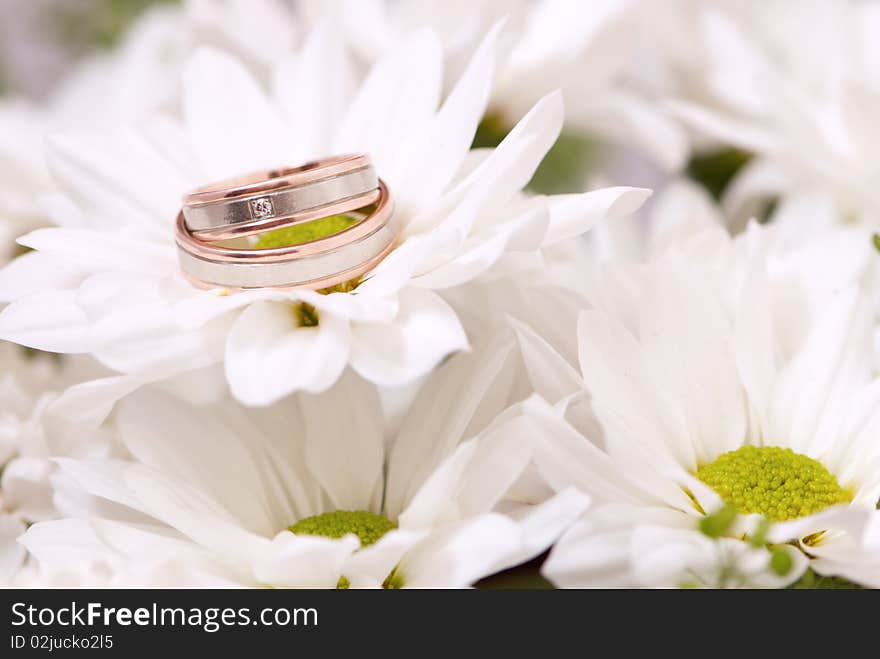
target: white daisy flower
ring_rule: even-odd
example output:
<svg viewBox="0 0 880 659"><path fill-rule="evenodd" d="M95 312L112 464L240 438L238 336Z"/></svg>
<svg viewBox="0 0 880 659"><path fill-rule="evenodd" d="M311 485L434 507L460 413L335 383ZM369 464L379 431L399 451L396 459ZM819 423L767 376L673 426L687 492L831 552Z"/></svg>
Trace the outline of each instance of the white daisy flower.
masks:
<svg viewBox="0 0 880 659"><path fill-rule="evenodd" d="M870 2L805 2L793 13L789 2L769 2L740 11L724 5L692 8L692 15L699 18L692 42L699 42L702 55L693 59L700 62L707 92L697 97L683 93L675 107L680 116L707 138L756 154L724 195L730 214L748 212L752 202L807 189L826 193L845 214L868 216L876 226L880 212L880 198L875 184L879 173L875 155L879 146L876 119L880 110L880 79L876 66L880 28L880 7Z"/></svg>
<svg viewBox="0 0 880 659"><path fill-rule="evenodd" d="M58 390L82 377L94 377L99 371L77 359L63 365L48 355L28 355L18 346L3 342L0 346L0 475L0 586L20 581L24 567L25 551L16 541L28 524L57 516L53 505L50 477L54 470L50 457L60 455L84 457L106 455L110 447L103 433L76 428L52 412L52 403L57 397Z"/></svg>
<svg viewBox="0 0 880 659"><path fill-rule="evenodd" d="M754 254L731 301L731 284L720 279L718 270L672 258L641 266L640 287L629 291L637 300L623 316L607 310L583 311L578 325L580 369L575 369L545 341L526 341L534 363L555 374L565 397L554 407L535 399L527 405L537 439L536 460L539 472L555 490L575 486L596 499L596 510L562 537L544 567L547 578L563 586L781 585L797 579L805 569L873 586L880 586L880 513L875 508L880 494L877 396L880 384L871 374L871 314L857 287L840 291L803 332L795 347L784 347L784 335L764 257ZM715 514L726 502L743 514L716 531L721 543L705 538L707 514ZM746 536L756 536L759 516L774 522L755 548ZM588 399L569 395L571 378L579 382ZM596 416L602 432L591 431L582 419Z"/></svg>
<svg viewBox="0 0 880 659"><path fill-rule="evenodd" d="M86 126L135 121L158 108L170 105L170 72L176 60L179 69L182 32L177 10L165 8L148 12L137 22L119 48L113 52L88 58L76 66L43 105L14 96L0 101L0 162L6 175L0 181L0 243L4 263L19 249L14 242L17 237L35 228L50 224L46 207L55 188L44 158L46 132L68 126Z"/></svg>
<svg viewBox="0 0 880 659"><path fill-rule="evenodd" d="M536 506L500 506L531 461L530 441L520 415L502 413L512 378L509 344L454 357L428 379L395 437L387 442L376 388L349 371L329 392L316 396L302 394L258 410L227 401L198 408L146 388L121 401L116 412L120 439L134 456L134 461L62 461L57 498L66 519L33 525L22 540L46 574L62 574L82 563L91 575L103 575L106 585L292 587L464 587L491 573L518 564L544 551L584 510L587 500L572 490Z"/></svg>
<svg viewBox="0 0 880 659"><path fill-rule="evenodd" d="M55 188L44 158L46 135L63 129L113 126L137 123L159 110L175 113L179 112L180 79L189 54L200 44L217 44L240 54L258 74L267 76L269 62L292 52L298 33L291 12L276 0L189 0L184 7L152 7L134 22L117 48L89 56L76 64L43 104L15 96L0 100L0 163L5 173L0 182L0 250L0 258L5 262L16 253L15 239L30 230L51 224L50 214Z"/></svg>
<svg viewBox="0 0 880 659"><path fill-rule="evenodd" d="M347 365L377 384L395 387L425 374L449 354L468 346L459 319L438 292L465 284L482 275L507 252L529 252L584 232L599 218L632 213L650 193L620 186L583 194L527 198L520 193L560 130L564 111L558 93L541 99L497 149L470 153L468 149L490 93L497 28L491 32L446 100L438 108L443 54L437 41L419 33L375 66L358 90L349 87L344 54L325 31L314 32L300 56L278 64L271 101L236 59L205 49L191 60L185 77L183 125L166 118L141 131L118 135L67 135L54 138L50 154L54 174L70 199L58 208L59 228L38 230L19 240L35 251L18 259L0 274L0 297L12 302L0 316L0 337L48 351L89 353L124 376L78 390L75 408L81 411L95 405L83 399L99 391L102 404L147 382L223 367L234 397L248 405L266 405L296 390L318 392L334 384ZM238 173L340 152L368 152L396 197L395 218L403 228L400 244L370 276L348 292L327 293L257 290L227 296L226 290L200 291L187 284L179 270L171 227L183 194L197 185Z"/></svg>
<svg viewBox="0 0 880 659"><path fill-rule="evenodd" d="M454 74L460 72L486 32L499 19L508 18L501 45L509 55L499 70L487 112L492 124L507 129L530 108L536 98L560 88L566 97L566 126L601 140L607 139L639 149L668 170L682 166L687 150L684 131L649 97L630 84L629 70L641 40L638 24L644 6L629 0L604 0L591 2L587 11L579 0L493 0L475 3L464 0L378 0L364 3L359 0L323 0L299 3L310 20L328 21L364 63L372 63L413 32L427 27L440 37L448 70Z"/></svg>
<svg viewBox="0 0 880 659"><path fill-rule="evenodd" d="M0 102L0 161L3 165L4 175L0 184L0 263L6 264L20 249L15 243L15 238L44 223L42 211L35 200L51 188L51 180L42 156L42 130L43 124L40 110L24 99L14 98Z"/></svg>
<svg viewBox="0 0 880 659"><path fill-rule="evenodd" d="M699 265L718 286L728 314L735 313L740 290L753 259L757 256L766 262L775 329L784 357L789 358L804 341L805 336L825 307L841 291L857 285L870 297L877 298L880 264L863 226L842 221L838 210L828 200L808 192L792 196L780 202L766 225L750 223L742 233L730 236L722 212L701 186L682 180L672 182L659 192L647 212L635 217L597 223L589 235L584 253L533 265L517 280L542 284L541 275L553 278L542 283L548 291L554 283L565 288L565 295L543 295L553 307L532 301L504 310L514 321L523 351L540 350L540 344L548 342L574 364L577 351L573 328L566 327L566 318L575 318L581 309L593 307L612 313L636 333L646 276L643 268L664 260ZM528 362L536 392L554 402L583 389L573 370L551 360L533 359Z"/></svg>

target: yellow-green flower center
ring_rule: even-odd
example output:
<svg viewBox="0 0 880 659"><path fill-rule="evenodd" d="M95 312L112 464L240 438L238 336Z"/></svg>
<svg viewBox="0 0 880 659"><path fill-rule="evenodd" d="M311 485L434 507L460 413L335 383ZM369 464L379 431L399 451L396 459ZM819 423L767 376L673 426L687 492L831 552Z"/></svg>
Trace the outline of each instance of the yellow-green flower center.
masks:
<svg viewBox="0 0 880 659"><path fill-rule="evenodd" d="M698 468L696 476L719 494L723 500L741 512L760 514L773 521L789 520L813 514L830 506L849 502L853 497L820 462L786 448L744 446L736 450L723 454L711 462Z"/></svg>
<svg viewBox="0 0 880 659"><path fill-rule="evenodd" d="M362 510L356 511L339 510L305 518L288 527L293 534L314 535L332 538L340 538L350 533L357 535L360 540L362 546L368 546L376 542L389 531L396 529L397 525L385 516ZM396 568L388 575L383 584L383 589L402 589L403 581ZM337 589L347 589L351 586L349 579L341 575L337 584Z"/></svg>
<svg viewBox="0 0 880 659"><path fill-rule="evenodd" d="M356 511L339 510L305 518L287 528L295 534L324 536L330 538L340 538L350 533L357 535L363 547L373 544L389 531L398 527L385 516L362 510Z"/></svg>
<svg viewBox="0 0 880 659"><path fill-rule="evenodd" d="M253 249L265 249L290 246L300 244L334 235L352 226L361 220L357 218L346 215L334 215L301 224L274 230L261 234L253 243ZM297 327L317 327L320 323L320 315L313 305L303 302L292 305L292 310ZM355 289L362 279L359 277L316 292L323 294L338 292L349 292Z"/></svg>
<svg viewBox="0 0 880 659"><path fill-rule="evenodd" d="M292 304L292 311L297 327L317 327L320 323L320 318L318 312L313 305L303 302Z"/></svg>
<svg viewBox="0 0 880 659"><path fill-rule="evenodd" d="M301 224L269 231L260 235L253 244L254 249L264 249L296 245L326 237L336 234L356 224L360 219L345 215L334 215Z"/></svg>

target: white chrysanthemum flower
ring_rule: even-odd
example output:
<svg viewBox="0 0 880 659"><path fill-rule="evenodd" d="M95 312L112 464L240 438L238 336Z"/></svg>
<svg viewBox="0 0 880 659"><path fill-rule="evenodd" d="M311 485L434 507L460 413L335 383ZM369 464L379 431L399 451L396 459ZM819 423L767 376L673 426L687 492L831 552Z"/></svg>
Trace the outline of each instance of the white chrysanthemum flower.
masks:
<svg viewBox="0 0 880 659"><path fill-rule="evenodd" d="M871 236L875 229L868 221L854 221L823 192L811 189L797 190L779 200L760 230L752 223L732 240L721 228L729 223L711 199L694 184L678 181L663 190L649 216L642 225L647 230L612 233L613 223L598 224L590 234L590 240L605 239L610 248L597 260L599 272L612 268L621 261L649 261L667 253L710 265L729 273L740 272L731 281L742 281L750 253L760 249L766 257L776 317L788 320L779 327L783 348L796 346L819 312L836 292L854 285L864 289L868 298L874 300L875 317L880 320L880 258ZM588 297L613 305L619 291L603 289L602 279L586 276L584 289ZM880 323L876 323L876 371L880 374ZM630 295L621 291L620 298L631 299ZM624 229L634 223L624 222Z"/></svg>
<svg viewBox="0 0 880 659"><path fill-rule="evenodd" d="M580 369L576 369L545 342L524 332L524 354L555 408L536 399L527 405L537 439L536 460L540 472L555 489L576 486L596 499L596 509L560 540L545 566L546 575L561 586L781 585L798 578L808 566L818 573L843 577L864 585L880 585L880 513L875 508L880 493L879 383L871 374L871 313L857 286L836 292L791 346L789 319L778 314L777 302L802 294L794 284L779 289L771 282L760 250L752 255L742 277L684 259L666 258L638 267L630 282L631 304L582 312L578 328ZM702 524L726 502L744 514L713 533L722 539L709 542ZM759 515L774 522L763 538L757 531ZM602 432L589 430L597 418ZM578 386L588 397L571 395Z"/></svg>
<svg viewBox="0 0 880 659"><path fill-rule="evenodd" d="M121 46L111 53L91 57L77 65L44 105L13 96L0 102L0 163L5 174L0 181L0 246L4 262L14 255L16 238L32 229L50 224L46 207L55 188L44 159L46 132L69 126L88 126L135 121L158 108L170 106L171 69L180 68L182 31L177 10L164 8L149 12L136 24Z"/></svg>
<svg viewBox="0 0 880 659"><path fill-rule="evenodd" d="M265 75L270 62L293 51L297 33L292 15L276 0L189 0L184 7L156 7L149 10L134 23L119 46L110 51L92 55L77 63L44 103L38 104L15 96L0 100L0 161L4 174L0 182L0 258L4 262L14 255L16 238L33 229L51 224L50 215L55 189L44 158L46 135L62 129L115 126L137 123L159 110L178 112L180 80L188 55L198 44L218 44L242 55L258 73Z"/></svg>
<svg viewBox="0 0 880 659"><path fill-rule="evenodd" d="M806 191L781 200L765 225L750 223L742 233L730 236L722 212L701 186L679 179L663 187L644 214L597 223L587 237L588 241L567 257L526 264L526 270L514 277L527 288L535 282L547 290L555 284L566 289L566 295L550 298L554 308L571 318L571 305L604 309L618 316L635 332L643 284L639 267L665 258L702 265L725 289L723 298L731 314L751 259L758 254L765 260L778 335L786 357L793 353L820 312L839 291L852 286L863 287L869 297L880 298L880 262L864 225L842 221L839 210L824 197ZM527 314L526 304L504 310L509 316L524 322L558 348L564 344L566 357L577 353L570 340L559 344L560 328L548 329L549 323L536 324L535 314ZM539 311L552 318L553 312L544 305Z"/></svg>
<svg viewBox="0 0 880 659"><path fill-rule="evenodd" d="M880 212L876 155L879 145L876 118L880 112L880 79L876 65L880 50L880 7L873 3L851 2L804 2L794 12L788 2L765 2L759 6L743 5L743 12L723 5L691 7L692 24L698 26L688 43L699 43L700 55L691 59L699 64L705 93L694 97L683 91L676 109L689 124L709 138L757 155L731 185L724 201L732 213L748 212L749 202L808 189L825 193L847 214L869 216L876 226Z"/></svg>
<svg viewBox="0 0 880 659"><path fill-rule="evenodd" d="M4 175L0 184L0 263L6 264L16 253L18 246L14 243L17 237L38 226L45 224L43 212L35 201L51 188L51 180L42 156L42 120L41 111L25 100L17 98L0 102L0 161L3 167Z"/></svg>
<svg viewBox="0 0 880 659"><path fill-rule="evenodd" d="M668 170L682 166L687 148L683 130L649 97L630 84L629 68L640 43L638 24L644 6L629 0L605 0L591 2L587 11L580 0L494 0L475 3L464 0L381 0L373 3L356 0L323 0L299 3L311 20L330 21L363 62L374 62L414 31L429 28L441 38L448 71L460 72L488 29L500 18L508 18L501 45L507 53L492 92L488 113L494 123L507 128L530 108L535 99L559 88L565 93L566 125L602 140L607 139L640 149Z"/></svg>
<svg viewBox="0 0 880 659"><path fill-rule="evenodd" d="M509 345L456 356L429 377L394 439L387 439L376 388L349 371L331 390L318 396L302 394L258 410L227 401L197 408L146 388L121 401L116 412L119 436L136 461L63 461L56 500L66 519L33 525L21 541L36 557L42 574L63 574L78 565L108 585L176 586L371 587L465 587L494 572L522 562L544 551L583 511L588 500L572 490L533 507L503 502L531 461L531 444L521 416L502 413L512 380Z"/></svg>
<svg viewBox="0 0 880 659"><path fill-rule="evenodd" d="M75 428L52 412L51 405L64 385L74 383L77 377L94 377L97 371L77 359L64 365L47 355L28 355L18 346L3 342L0 346L0 474L0 586L19 581L26 553L16 540L25 530L27 524L55 517L50 476L55 470L50 458L57 455L78 456L106 455L109 445L103 433Z"/></svg>
<svg viewBox="0 0 880 659"><path fill-rule="evenodd" d="M329 388L349 364L365 378L387 387L409 382L431 370L445 356L468 345L458 318L438 291L463 285L487 271L504 253L532 251L586 231L598 218L629 214L648 196L647 190L620 187L581 194L528 198L520 192L559 133L563 116L561 98L554 93L540 101L495 150L468 152L491 87L496 30L490 33L464 74L438 109L443 55L438 42L425 33L417 34L377 65L358 90L349 87L345 57L327 32L314 32L300 57L280 62L274 76L272 101L235 59L207 49L194 56L186 74L183 125L167 119L118 137L69 135L53 139L50 158L55 175L74 203L58 208L60 228L37 230L19 241L35 250L12 263L0 276L0 297L12 301L0 317L0 335L18 343L56 352L89 352L110 369L128 375L76 392L119 396L143 383L223 365L233 395L248 405L266 405L295 390L314 392ZM401 243L367 279L350 291L323 295L308 291L255 290L232 295L196 290L180 274L171 228L183 194L194 186L234 174L340 152L368 152L396 197L395 218L403 228ZM311 305L310 322L303 322L302 305ZM85 410L89 404L78 395L75 408Z"/></svg>

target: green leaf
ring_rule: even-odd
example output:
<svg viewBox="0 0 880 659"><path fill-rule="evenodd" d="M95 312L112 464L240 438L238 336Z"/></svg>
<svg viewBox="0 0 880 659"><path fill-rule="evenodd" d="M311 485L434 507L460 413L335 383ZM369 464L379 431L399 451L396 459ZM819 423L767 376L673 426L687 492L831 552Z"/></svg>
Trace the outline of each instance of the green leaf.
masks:
<svg viewBox="0 0 880 659"><path fill-rule="evenodd" d="M840 577L832 577L817 575L813 570L808 568L800 579L788 587L790 589L864 589L865 587Z"/></svg>
<svg viewBox="0 0 880 659"><path fill-rule="evenodd" d="M751 159L751 155L746 152L736 149L730 148L716 151L706 154L693 156L687 166L686 172L689 177L704 186L716 200L721 198L722 194L733 179Z"/></svg>
<svg viewBox="0 0 880 659"><path fill-rule="evenodd" d="M589 171L595 166L600 147L585 134L564 130L545 156L527 187L532 192L544 194L557 194L583 192ZM485 115L478 127L471 148L497 147L508 133L511 128L500 114L490 113Z"/></svg>
<svg viewBox="0 0 880 659"><path fill-rule="evenodd" d="M727 530L736 518L737 514L736 508L727 504L715 512L705 516L700 520L699 527L700 531L708 537L713 538L721 537Z"/></svg>
<svg viewBox="0 0 880 659"><path fill-rule="evenodd" d="M771 555L770 566L774 573L780 576L784 576L789 573L792 567L793 563L791 556L781 547L776 547L772 549Z"/></svg>

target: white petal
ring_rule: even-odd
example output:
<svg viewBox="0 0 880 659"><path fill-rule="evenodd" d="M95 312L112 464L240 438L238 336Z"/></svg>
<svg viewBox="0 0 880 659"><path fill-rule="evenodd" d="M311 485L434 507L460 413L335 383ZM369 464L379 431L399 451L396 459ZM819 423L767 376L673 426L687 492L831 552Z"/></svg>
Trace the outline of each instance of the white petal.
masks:
<svg viewBox="0 0 880 659"><path fill-rule="evenodd" d="M630 587L634 585L630 572L629 557L628 551L630 536L626 531L598 533L593 520L585 519L576 524L556 543L549 556L542 566L541 573L556 586L564 588L591 588Z"/></svg>
<svg viewBox="0 0 880 659"><path fill-rule="evenodd" d="M409 198L420 200L422 207L438 197L445 190L460 167L470 146L478 124L485 110L491 88L495 59L495 51L501 24L496 24L486 35L474 54L466 70L444 101L443 106L431 120L424 132L410 148L407 160L410 173L403 184ZM412 216L412 209L400 207L405 216Z"/></svg>
<svg viewBox="0 0 880 659"><path fill-rule="evenodd" d="M292 292L269 289L256 289L236 292L233 296L225 289L216 289L205 291L192 289L188 284L184 284L187 288L179 291L182 295L176 296L173 308L175 318L182 328L195 329L222 315L248 306L254 302L264 300L287 301L294 302L299 299L299 295ZM170 287L176 287L179 281L173 280L167 282Z"/></svg>
<svg viewBox="0 0 880 659"><path fill-rule="evenodd" d="M19 243L45 254L61 259L80 268L91 272L114 271L162 276L175 271L176 263L173 254L166 245L142 240L135 240L117 236L110 233L83 229L47 228L34 231L18 239Z"/></svg>
<svg viewBox="0 0 880 659"><path fill-rule="evenodd" d="M88 327L86 315L77 303L77 292L73 290L58 290L60 291L43 292L22 298L6 306L0 314L0 338L29 347L52 352L71 353L87 352L88 346Z"/></svg>
<svg viewBox="0 0 880 659"><path fill-rule="evenodd" d="M671 438L681 449L679 455L686 457L689 450L681 441L689 443L699 462L703 463L740 446L745 435L748 421L746 401L739 378L732 349L732 332L727 311L722 307L717 294L705 279L686 269L679 271L658 267L651 277L649 292L643 300L639 334L657 394L669 400L669 409L678 413L686 426L678 437ZM690 471L696 470L696 464L688 460L680 464Z"/></svg>
<svg viewBox="0 0 880 659"><path fill-rule="evenodd" d="M607 218L611 220L632 214L639 209L652 193L649 189L625 187L612 187L579 194L548 196L550 208L550 224L544 244L550 245L558 241L581 235L602 219Z"/></svg>
<svg viewBox="0 0 880 659"><path fill-rule="evenodd" d="M798 452L813 456L825 456L834 445L834 432L823 425L823 421L834 424L847 392L866 381L870 365L865 363L866 347L870 345L866 330L867 318L864 305L853 290L846 290L829 304L798 352L779 377L773 396L770 421L772 441L783 442Z"/></svg>
<svg viewBox="0 0 880 659"><path fill-rule="evenodd" d="M550 344L527 325L516 320L509 319L516 333L521 353L533 387L538 395L547 400L554 403L582 390L583 383L579 374Z"/></svg>
<svg viewBox="0 0 880 659"><path fill-rule="evenodd" d="M78 302L92 318L89 335L90 351L102 363L113 370L147 376L158 374L169 375L188 370L202 368L220 360L232 317L222 317L209 324L190 330L178 326L172 307L164 297L158 281L150 277L106 273L90 277L79 289Z"/></svg>
<svg viewBox="0 0 880 659"><path fill-rule="evenodd" d="M412 381L431 370L448 354L467 348L468 344L467 338L456 314L446 302L435 293L425 290L410 288L401 292L400 299L400 311L393 324L357 323L351 327L352 346L351 365L355 370L369 380L383 386L398 386Z"/></svg>
<svg viewBox="0 0 880 659"><path fill-rule="evenodd" d="M380 587L383 582L391 573L403 557L414 545L425 537L425 532L420 532L393 530L384 535L375 543L367 547L363 547L352 555L345 566L343 573L349 580L352 588L369 587Z"/></svg>
<svg viewBox="0 0 880 659"><path fill-rule="evenodd" d="M24 523L11 515L3 514L0 518L0 585L9 584L24 562L26 553L25 548L16 541L26 530Z"/></svg>
<svg viewBox="0 0 880 659"><path fill-rule="evenodd" d="M409 530L430 529L432 525L437 525L458 521L460 517L453 496L460 484L464 473L478 448L478 440L470 440L461 444L444 460L431 473L414 494L398 517L400 527Z"/></svg>
<svg viewBox="0 0 880 659"><path fill-rule="evenodd" d="M347 322L329 314L321 313L318 327L298 327L291 304L271 302L257 302L248 307L237 319L228 337L225 362L226 376L235 397L246 405L259 406L268 405L295 391L319 392L327 389L336 381L348 361L350 336Z"/></svg>
<svg viewBox="0 0 880 659"><path fill-rule="evenodd" d="M780 359L779 348L773 335L771 297L771 287L763 258L756 258L754 264L749 268L739 304L734 339L736 343L736 359L744 387L757 414L763 431L769 434L768 419L773 383Z"/></svg>
<svg viewBox="0 0 880 659"><path fill-rule="evenodd" d="M870 511L868 519L859 533L848 532L844 534L832 533L828 540L823 540L807 549L813 557L809 565L818 573L824 575L842 577L861 585L873 588L880 588L880 559L877 554L880 547L880 514L876 511Z"/></svg>
<svg viewBox="0 0 880 659"><path fill-rule="evenodd" d="M335 588L349 558L358 548L360 544L356 536L351 533L338 540L316 536L297 535L287 532L277 534L268 547L254 557L254 573L257 580L265 584L280 587L319 588Z"/></svg>
<svg viewBox="0 0 880 659"><path fill-rule="evenodd" d="M66 192L82 206L83 217L88 227L108 231L135 230L144 238L170 242L174 218L179 208L181 195L195 184L186 164L180 165L166 156L157 143L157 135L145 130L126 130L106 133L75 134L69 133L54 135L50 138L47 157L54 176L63 185ZM112 254L105 254L103 258L112 258Z"/></svg>
<svg viewBox="0 0 880 659"><path fill-rule="evenodd" d="M434 205L421 213L406 226L406 235L413 235L441 225L445 231L454 231L462 240L470 233L480 214L486 207L498 208L510 200L528 183L541 161L557 138L561 129L564 114L561 94L553 93L540 100L495 149L491 150L485 158L459 183Z"/></svg>
<svg viewBox="0 0 880 659"><path fill-rule="evenodd" d="M538 101L534 106L514 127L504 139L473 171L460 185L463 189L475 184L488 172L499 166L520 141L530 142L526 157L521 158L520 166L513 173L498 192L498 199L507 199L513 193L523 188L532 177L537 166L558 138L564 116L564 107L561 93L551 92Z"/></svg>
<svg viewBox="0 0 880 659"><path fill-rule="evenodd" d="M687 133L677 120L670 116L654 101L623 90L607 89L595 96L588 92L567 94L568 99L574 96L568 115L570 125L582 127L589 133L599 135L603 138L613 140L635 148L648 155L668 172L678 171L685 163L689 147Z"/></svg>
<svg viewBox="0 0 880 659"><path fill-rule="evenodd" d="M508 558L508 566L519 564L545 551L559 538L562 533L571 527L590 505L590 498L574 489L567 489L539 505L525 507L510 513L519 523L523 533L523 545L520 551Z"/></svg>
<svg viewBox="0 0 880 659"><path fill-rule="evenodd" d="M294 162L308 160L331 152L332 138L355 91L355 74L346 49L338 46L338 35L334 35L327 25L322 24L310 33L299 56L286 58L277 65L273 73L273 83L274 95L285 112L287 122L296 133L297 150L289 156Z"/></svg>
<svg viewBox="0 0 880 659"><path fill-rule="evenodd" d="M212 499L187 484L165 476L154 470L136 465L126 469L123 476L125 484L136 498L142 511L178 530L198 544L215 554L226 557L231 561L245 562L265 543L265 538L255 534L244 528Z"/></svg>
<svg viewBox="0 0 880 659"><path fill-rule="evenodd" d="M366 382L351 371L346 371L331 389L318 395L301 394L300 403L305 424L307 465L327 494L333 506L338 509L379 512L384 461L384 431L381 405L375 386Z"/></svg>
<svg viewBox="0 0 880 659"><path fill-rule="evenodd" d="M704 187L694 182L684 179L676 179L668 184L652 203L650 227L650 254L659 255L675 248L695 236L724 226L724 219L716 204Z"/></svg>
<svg viewBox="0 0 880 659"><path fill-rule="evenodd" d="M874 510L849 506L835 506L814 514L793 520L781 522L772 525L768 534L768 541L775 543L782 543L800 540L806 536L828 530L835 531L842 531L858 539L862 538L877 514Z"/></svg>
<svg viewBox="0 0 880 659"><path fill-rule="evenodd" d="M505 563L505 559L518 551L522 535L517 524L505 516L492 513L477 517L434 533L410 551L401 561L398 571L406 588L463 588L492 573Z"/></svg>
<svg viewBox="0 0 880 659"><path fill-rule="evenodd" d="M468 434L470 427L481 431L487 424L486 416L494 417L503 403L486 400L493 391L505 396L510 384L500 378L510 353L510 345L501 343L496 343L471 352L456 355L434 372L419 392L402 425L390 455L385 500L385 508L391 516L398 516L425 480Z"/></svg>
<svg viewBox="0 0 880 659"><path fill-rule="evenodd" d="M99 379L78 384L68 388L53 402L50 408L52 413L93 428L99 427L106 419L118 401L147 383L146 378L124 375Z"/></svg>
<svg viewBox="0 0 880 659"><path fill-rule="evenodd" d="M514 417L487 430L478 440L478 447L462 475L461 483L452 497L461 516L472 516L493 510L511 488L522 476L526 468L531 462L533 450L532 427L523 417Z"/></svg>
<svg viewBox="0 0 880 659"><path fill-rule="evenodd" d="M667 104L669 111L687 124L706 135L722 142L732 144L750 152L762 153L767 151L773 147L773 139L759 127L744 121L729 118L711 110L689 103L675 101Z"/></svg>
<svg viewBox="0 0 880 659"><path fill-rule="evenodd" d="M0 271L0 301L7 302L29 295L55 289L65 289L76 288L84 275L80 269L46 254L35 252L29 252L13 260Z"/></svg>
<svg viewBox="0 0 880 659"><path fill-rule="evenodd" d="M406 173L406 164L400 157L400 148L426 128L438 105L442 79L442 48L437 38L427 31L419 31L386 55L373 67L357 95L348 105L348 112L340 127L334 145L334 152L350 152L369 153L382 177L388 181L402 200L406 200L407 190L398 185Z"/></svg>
<svg viewBox="0 0 880 659"><path fill-rule="evenodd" d="M126 447L140 462L192 486L221 506L251 531L270 537L282 527L291 523L297 512L284 507L283 501L276 501L270 490L271 482L261 469L265 439L249 424L241 409L228 403L198 408L194 408L171 396L147 389L131 396L120 403L117 415L119 434ZM287 434L286 428L277 431Z"/></svg>
<svg viewBox="0 0 880 659"><path fill-rule="evenodd" d="M193 56L185 69L183 108L187 126L204 171L205 183L255 170L289 165L290 154L296 151L290 132L257 83L237 60L221 52L209 49L201 49Z"/></svg>
<svg viewBox="0 0 880 659"><path fill-rule="evenodd" d="M645 493L633 485L606 453L576 431L550 406L545 402L533 397L526 402L523 407L533 425L534 459L540 474L556 492L561 492L573 486L602 500L611 501L644 501L648 498Z"/></svg>
<svg viewBox="0 0 880 659"><path fill-rule="evenodd" d="M655 383L649 368L648 355L628 329L612 317L595 311L582 313L578 323L581 373L587 388L599 405L610 410L621 419L634 437L658 450L666 450L683 464L694 463L694 446L690 443L681 417L675 405L678 400L670 400Z"/></svg>
<svg viewBox="0 0 880 659"><path fill-rule="evenodd" d="M119 460L76 460L68 458L58 458L57 460L62 476L68 478L70 482L90 494L138 511L142 512L141 503L124 481L124 474L130 463Z"/></svg>
<svg viewBox="0 0 880 659"><path fill-rule="evenodd" d="M722 209L727 217L739 219L754 213L754 204L748 203L788 195L796 185L792 171L782 163L768 158L758 157L746 164L726 188L722 200Z"/></svg>
<svg viewBox="0 0 880 659"><path fill-rule="evenodd" d="M19 515L31 522L52 517L55 513L52 503L52 490L49 477L55 467L46 457L36 457L20 456L7 463L4 467L0 484L3 494L3 503L7 510L14 510Z"/></svg>
<svg viewBox="0 0 880 659"><path fill-rule="evenodd" d="M537 249L546 233L549 222L549 215L546 208L539 207L517 217L509 219L486 235L475 235L466 243L459 246L453 258L446 260L439 254L437 258L442 263L413 279L413 285L437 290L458 286L474 279L485 272L499 260L506 251L523 251Z"/></svg>

